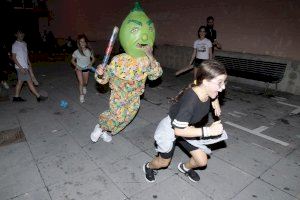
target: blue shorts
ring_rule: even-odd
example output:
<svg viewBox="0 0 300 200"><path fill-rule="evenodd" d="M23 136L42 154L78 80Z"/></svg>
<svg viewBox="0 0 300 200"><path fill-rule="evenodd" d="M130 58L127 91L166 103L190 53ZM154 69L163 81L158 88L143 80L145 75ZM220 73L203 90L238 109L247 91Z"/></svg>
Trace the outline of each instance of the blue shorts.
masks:
<svg viewBox="0 0 300 200"><path fill-rule="evenodd" d="M16 68L18 80L21 81L27 81L31 80L31 75L30 77L29 70L27 69L23 69L27 72L23 73L20 69Z"/></svg>

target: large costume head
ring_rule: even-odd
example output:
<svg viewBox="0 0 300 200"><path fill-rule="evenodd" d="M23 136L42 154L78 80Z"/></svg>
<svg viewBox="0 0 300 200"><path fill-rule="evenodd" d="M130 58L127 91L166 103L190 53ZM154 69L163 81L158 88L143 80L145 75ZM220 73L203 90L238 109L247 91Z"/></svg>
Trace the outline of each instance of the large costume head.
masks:
<svg viewBox="0 0 300 200"><path fill-rule="evenodd" d="M153 46L155 38L155 30L153 22L146 15L138 2L136 2L134 7L129 14L122 23L119 34L119 39L122 46L126 53L133 57L137 57L136 58L145 56L145 53L141 50L142 46L147 45Z"/></svg>

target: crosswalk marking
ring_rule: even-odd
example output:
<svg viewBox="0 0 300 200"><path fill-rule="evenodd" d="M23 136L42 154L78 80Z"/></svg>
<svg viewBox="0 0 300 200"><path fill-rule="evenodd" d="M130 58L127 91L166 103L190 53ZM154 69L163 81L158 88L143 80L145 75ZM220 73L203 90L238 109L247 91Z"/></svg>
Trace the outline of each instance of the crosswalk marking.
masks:
<svg viewBox="0 0 300 200"><path fill-rule="evenodd" d="M225 123L229 125L242 130L252 134L263 138L268 140L279 144L283 146L287 146L290 144L283 141L277 139L267 135L262 134L261 132L267 129L269 127L263 126L261 126L257 128L252 130L237 124L227 121Z"/></svg>
<svg viewBox="0 0 300 200"><path fill-rule="evenodd" d="M242 116L247 116L247 114L237 111L232 111L234 112L228 112L229 115L239 118Z"/></svg>
<svg viewBox="0 0 300 200"><path fill-rule="evenodd" d="M295 105L283 102L279 101L277 101L277 103L285 105L296 108L297 109L293 110L290 114L294 114L293 115L300 113L300 106Z"/></svg>

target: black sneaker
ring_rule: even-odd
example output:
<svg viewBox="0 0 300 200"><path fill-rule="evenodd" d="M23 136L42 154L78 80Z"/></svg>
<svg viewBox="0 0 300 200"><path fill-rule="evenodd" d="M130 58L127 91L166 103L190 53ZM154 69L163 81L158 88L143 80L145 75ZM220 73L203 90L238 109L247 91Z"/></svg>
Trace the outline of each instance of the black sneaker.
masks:
<svg viewBox="0 0 300 200"><path fill-rule="evenodd" d="M188 176L189 179L193 182L198 182L200 180L200 176L192 169L188 170L189 171L184 170L183 165L183 163L179 163L178 166L178 170L183 173L187 176Z"/></svg>
<svg viewBox="0 0 300 200"><path fill-rule="evenodd" d="M147 168L148 163L145 163L143 166L143 170L145 174L145 178L147 182L151 182L151 183L155 182L155 175L157 174L155 170L151 169L148 167Z"/></svg>
<svg viewBox="0 0 300 200"><path fill-rule="evenodd" d="M25 102L26 100L20 97L13 97L13 102Z"/></svg>
<svg viewBox="0 0 300 200"><path fill-rule="evenodd" d="M40 95L41 96L37 97L37 101L39 102L44 101L49 97L47 97Z"/></svg>

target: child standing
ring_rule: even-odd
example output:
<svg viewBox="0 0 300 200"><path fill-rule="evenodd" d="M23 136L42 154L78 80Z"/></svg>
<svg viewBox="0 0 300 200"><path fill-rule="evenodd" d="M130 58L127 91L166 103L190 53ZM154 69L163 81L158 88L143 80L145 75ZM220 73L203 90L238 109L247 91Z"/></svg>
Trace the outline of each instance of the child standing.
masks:
<svg viewBox="0 0 300 200"><path fill-rule="evenodd" d="M201 64L204 60L207 60L212 58L212 45L211 41L206 38L205 39L206 34L206 30L205 26L200 26L200 27L198 30L198 39L194 43L193 48L194 46L194 50L191 58L190 65L193 65L194 67L194 81L195 81L197 77L197 73L199 68Z"/></svg>
<svg viewBox="0 0 300 200"><path fill-rule="evenodd" d="M213 60L208 60L201 63L197 77L197 84L183 90L175 99L177 102L170 107L169 115L160 122L155 132L154 138L157 146L156 151L158 152L158 156L151 161L146 163L143 168L147 182L155 182L155 170L167 167L170 163L174 152L176 142L180 143L184 149L188 151L192 156L188 162L178 164L178 170L188 176L191 181L195 182L200 180L199 175L192 169L199 167L207 166L207 154L210 154L211 150L205 145L215 143L228 138L225 132L222 134L223 130L223 126L220 121L218 121L211 124L213 125L196 128L195 125L203 119L209 112L211 99L215 99L217 97L218 93L225 89L225 81L227 77L225 67L220 63Z"/></svg>
<svg viewBox="0 0 300 200"><path fill-rule="evenodd" d="M33 83L31 75L33 72L31 67L31 63L28 56L28 52L27 45L23 40L25 35L23 31L21 30L17 30L15 34L17 40L13 43L12 48L12 58L15 64L15 68L17 72L18 82L17 82L15 95L13 98L13 102L21 102L26 101L26 100L19 96L24 81L26 81L28 85L30 90L36 97L38 102L46 100L48 98L39 94L36 89Z"/></svg>
<svg viewBox="0 0 300 200"><path fill-rule="evenodd" d="M206 27L204 26L200 26L200 28L198 30L198 39L194 43L193 48L194 46L194 50L191 58L190 65L193 65L194 67L194 84L197 84L197 74L202 62L209 59L212 59L212 44L210 40L206 38ZM218 98L215 98L214 102L213 100L212 103L212 108L213 106L215 116L219 116L221 113L220 106Z"/></svg>
<svg viewBox="0 0 300 200"><path fill-rule="evenodd" d="M78 49L73 52L71 62L75 67L75 70L79 84L79 86L80 98L79 96L80 103L84 103L85 101L84 96L87 92L87 87L89 76L89 71L88 67L90 67L94 64L95 60L93 53L89 47L87 42L88 42L87 36L83 34L79 34L77 40L77 45Z"/></svg>

